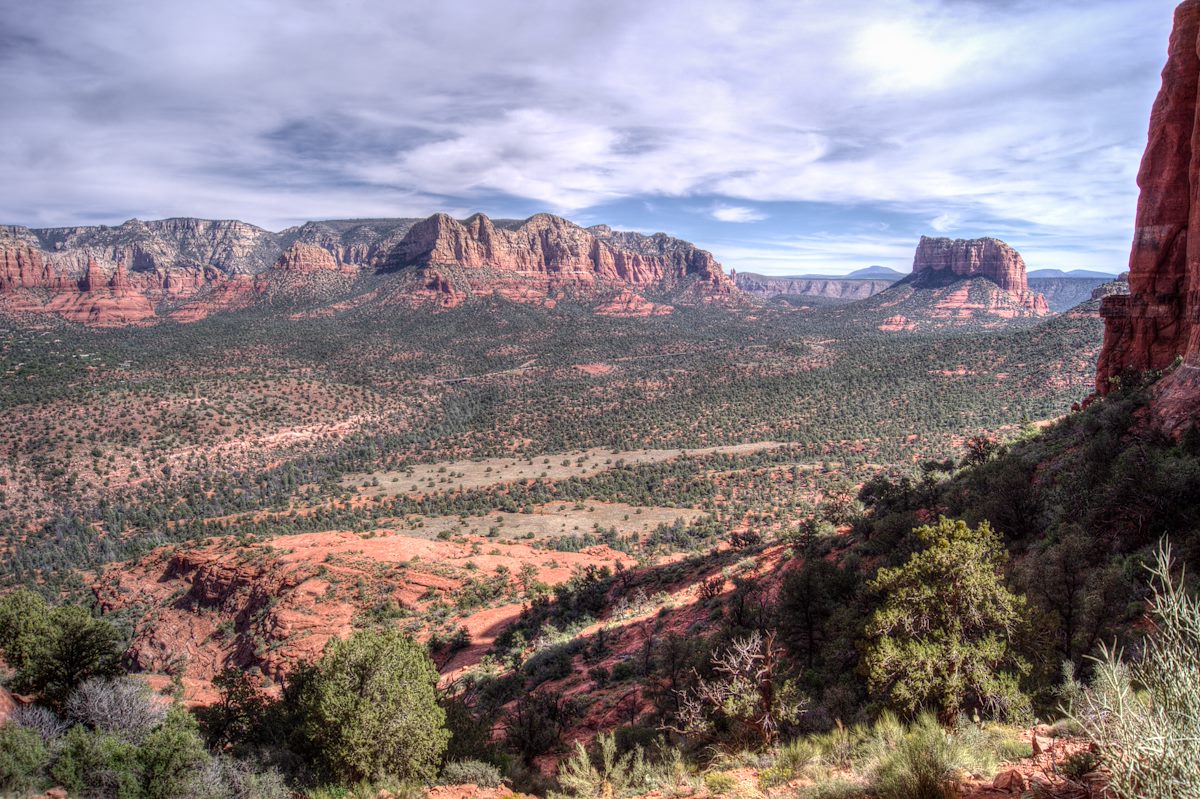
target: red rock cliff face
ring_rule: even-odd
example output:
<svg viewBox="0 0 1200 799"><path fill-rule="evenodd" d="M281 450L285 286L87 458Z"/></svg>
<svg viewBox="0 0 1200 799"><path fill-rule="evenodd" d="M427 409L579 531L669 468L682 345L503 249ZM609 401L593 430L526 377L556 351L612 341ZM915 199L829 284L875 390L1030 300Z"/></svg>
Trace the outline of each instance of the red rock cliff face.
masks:
<svg viewBox="0 0 1200 799"><path fill-rule="evenodd" d="M61 291L77 288L77 283L45 263L39 251L30 247L14 243L6 246L0 241L0 293L8 293L25 289L43 289L51 291Z"/></svg>
<svg viewBox="0 0 1200 799"><path fill-rule="evenodd" d="M1105 297L1100 311L1106 322L1105 339L1097 371L1097 390L1103 395L1112 389L1111 379L1127 370L1142 371L1165 368L1182 355L1184 364L1156 388L1155 415L1168 430L1178 430L1195 423L1200 415L1200 127L1197 123L1200 100L1200 0L1188 0L1178 6L1160 93L1152 109L1148 144L1138 177L1140 192L1129 272L1129 295Z"/></svg>
<svg viewBox="0 0 1200 799"><path fill-rule="evenodd" d="M440 213L413 226L387 258L387 267L455 265L472 269L488 269L563 283L621 282L637 287L665 286L686 277L696 277L716 293L730 293L734 286L710 254L689 244L661 234L650 236L614 232L602 225L589 230L548 214L538 214L516 227L500 227L480 213L462 222Z"/></svg>
<svg viewBox="0 0 1200 799"><path fill-rule="evenodd" d="M912 280L915 285L944 283L950 280L983 277L995 283L1035 313L1048 313L1049 309L1043 296L1029 290L1025 262L1018 252L1002 241L991 238L968 240L954 240L947 238L932 238L923 236L916 251Z"/></svg>
<svg viewBox="0 0 1200 799"><path fill-rule="evenodd" d="M114 226L33 229L0 225L0 312L29 316L43 313L90 325L149 324L169 316L179 321L195 321L215 312L243 307L281 283L296 289L327 284L331 272L354 277L382 268L421 267L412 285L397 280L400 292L413 289L402 301L454 306L471 296L499 294L513 300L548 304L560 295L586 293L604 299L627 289L684 287L704 302L736 291L710 253L670 236L615 232L604 226L587 229L543 213L521 223L496 223L480 214L461 223L441 214L425 219L336 220L310 223L274 233L234 220L217 221L182 218L144 222L136 219Z"/></svg>
<svg viewBox="0 0 1200 799"><path fill-rule="evenodd" d="M933 238L922 236L914 260L913 274L919 277L933 272L941 276L952 274L961 278L978 277L988 278L1005 290L1016 293L1028 291L1025 263L1019 253L1002 241L989 238L970 240L954 240L947 238Z"/></svg>
<svg viewBox="0 0 1200 799"><path fill-rule="evenodd" d="M340 262L335 254L327 249L313 244L295 243L282 254L276 264L276 268L283 271L302 273L309 273L325 271L342 271L351 273L357 270L357 266Z"/></svg>

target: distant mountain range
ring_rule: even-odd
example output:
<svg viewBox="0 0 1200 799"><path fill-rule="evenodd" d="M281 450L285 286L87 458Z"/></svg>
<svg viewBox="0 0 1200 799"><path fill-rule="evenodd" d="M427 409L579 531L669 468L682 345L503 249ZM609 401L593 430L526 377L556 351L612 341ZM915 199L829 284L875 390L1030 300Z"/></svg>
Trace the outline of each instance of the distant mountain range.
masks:
<svg viewBox="0 0 1200 799"><path fill-rule="evenodd" d="M899 280L907 274L888 267L877 265L871 265L846 274L830 274L816 273L797 275L764 275L756 273L747 272L743 274L759 279L786 281L833 280Z"/></svg>
<svg viewBox="0 0 1200 799"><path fill-rule="evenodd" d="M1054 279L1098 279L1109 281L1116 279L1117 275L1113 273L1079 269L1067 271L1056 269L1039 269L1027 272L1027 278Z"/></svg>
<svg viewBox="0 0 1200 799"><path fill-rule="evenodd" d="M849 273L846 277L852 279L901 279L908 273L903 273L892 268L879 265L872 265Z"/></svg>

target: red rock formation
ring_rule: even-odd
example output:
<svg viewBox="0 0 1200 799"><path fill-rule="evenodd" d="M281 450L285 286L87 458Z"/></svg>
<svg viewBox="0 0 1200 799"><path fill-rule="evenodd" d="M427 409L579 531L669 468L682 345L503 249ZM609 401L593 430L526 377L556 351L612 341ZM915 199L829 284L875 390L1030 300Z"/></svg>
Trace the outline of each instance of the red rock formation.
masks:
<svg viewBox="0 0 1200 799"><path fill-rule="evenodd" d="M142 323L155 316L154 307L140 286L134 288L122 264L118 266L111 279L94 259L90 259L82 279L74 280L46 260L39 251L27 246L10 244L0 247L0 307L23 314L53 313L71 321L94 326L117 326Z"/></svg>
<svg viewBox="0 0 1200 799"><path fill-rule="evenodd" d="M1178 6L1161 88L1151 114L1148 143L1138 178L1140 194L1130 263L1128 296L1105 297L1100 311L1106 322L1105 340L1097 370L1097 391L1103 395L1112 389L1112 379L1128 370L1138 372L1167 368L1182 356L1182 365L1157 386L1153 412L1167 430L1178 431L1200 420L1200 187L1200 125L1196 125L1200 101L1200 0L1187 0Z"/></svg>
<svg viewBox="0 0 1200 799"><path fill-rule="evenodd" d="M0 246L0 293L10 293L25 289L43 289L51 291L60 291L74 288L72 281L46 263L39 251L31 247L18 244L8 246Z"/></svg>
<svg viewBox="0 0 1200 799"><path fill-rule="evenodd" d="M370 584L399 605L419 610L435 599L458 589L472 572L412 568L383 579L376 566L406 561L449 564L471 559L471 545L399 535L378 536L366 542L353 532L326 531L289 536L287 551L252 545L248 549L232 542L160 550L141 560L110 566L93 590L103 613L123 610L135 604L155 606L156 613L140 616L129 653L137 670L160 672L181 668L186 679L208 681L226 666L255 668L277 680L286 676L298 662L316 660L329 638L349 636L357 619L376 600L345 586ZM633 558L601 546L576 553L548 553L527 543L514 543L501 553L475 558L477 566L489 572L502 564L512 574L528 563L538 569L538 579L554 586L571 578L573 568L600 561L634 565ZM477 646L472 647L476 663L503 627L520 615L521 603L515 601L500 608L488 607L464 621ZM463 653L441 667L448 672L463 665Z"/></svg>
<svg viewBox="0 0 1200 799"><path fill-rule="evenodd" d="M6 723L11 715L16 709L18 705L12 695L4 688L0 686L0 726Z"/></svg>
<svg viewBox="0 0 1200 799"><path fill-rule="evenodd" d="M81 291L88 292L99 290L107 285L108 279L95 261L96 260L88 258L87 270L80 284Z"/></svg>
<svg viewBox="0 0 1200 799"><path fill-rule="evenodd" d="M712 293L727 294L734 290L731 282L709 253L661 234L649 237L614 232L602 225L589 230L548 214L535 215L516 228L498 227L482 213L461 222L439 213L415 225L389 255L386 264L393 269L407 266L454 265L471 269L486 269L514 273L550 284L591 284L601 281L626 283L636 287L665 287L691 275L708 284Z"/></svg>
<svg viewBox="0 0 1200 799"><path fill-rule="evenodd" d="M261 292L263 287L262 279L247 275L234 275L229 277L219 277L191 297L188 302L169 314L172 319L185 323L195 322L215 313L248 307Z"/></svg>
<svg viewBox="0 0 1200 799"><path fill-rule="evenodd" d="M932 238L922 236L914 260L912 282L916 285L944 285L952 280L976 277L987 278L1017 298L1019 303L1037 314L1050 313L1045 298L1028 290L1025 262L1019 253L1004 242L991 238L968 240L953 240L946 238Z"/></svg>
<svg viewBox="0 0 1200 799"><path fill-rule="evenodd" d="M109 282L109 287L115 292L127 292L135 290L129 280L128 274L125 268L124 262L119 262L116 270L112 278Z"/></svg>
<svg viewBox="0 0 1200 799"><path fill-rule="evenodd" d="M879 330L885 332L903 332L912 331L917 329L917 325L905 316L901 315L894 315L884 320L884 322L878 326Z"/></svg>
<svg viewBox="0 0 1200 799"><path fill-rule="evenodd" d="M332 284L330 273L355 276L364 268L418 266L385 295L394 302L455 306L470 296L499 296L514 301L550 305L565 296L603 297L612 288L686 289L676 296L702 302L729 295L735 288L709 253L669 236L614 232L603 225L589 230L544 213L517 225L497 224L480 214L461 223L441 214L425 220L353 220L311 223L276 234L240 222L176 219L147 222L133 219L119 226L40 229L0 226L0 310L21 314L54 314L75 322L92 325L142 324L166 316L184 322L198 320L216 311L242 307L281 288L294 291L316 286L329 297L348 281Z"/></svg>
<svg viewBox="0 0 1200 799"><path fill-rule="evenodd" d="M619 318L638 318L652 316L668 315L674 310L671 306L651 302L629 290L625 290L597 307L595 311L597 315Z"/></svg>
<svg viewBox="0 0 1200 799"><path fill-rule="evenodd" d="M317 245L302 243L293 243L280 257L276 265L277 270L300 273L308 273L324 271L339 271L350 272L357 271L354 265L340 263L336 255L323 247Z"/></svg>

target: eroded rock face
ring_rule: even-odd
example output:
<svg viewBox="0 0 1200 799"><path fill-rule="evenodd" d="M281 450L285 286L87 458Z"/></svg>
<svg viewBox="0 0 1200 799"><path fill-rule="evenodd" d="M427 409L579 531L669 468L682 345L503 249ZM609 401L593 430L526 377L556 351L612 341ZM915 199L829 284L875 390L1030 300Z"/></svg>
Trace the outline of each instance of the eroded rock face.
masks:
<svg viewBox="0 0 1200 799"><path fill-rule="evenodd" d="M227 540L155 551L142 559L105 568L92 589L102 613L121 611L137 604L156 608L136 622L129 654L136 671L180 674L188 684L202 688L191 700L212 701L211 680L227 665L257 671L280 682L300 663L318 660L327 641L349 636L381 598L419 613L460 589L474 571L447 566L472 560L472 544L414 538L400 534L363 539L349 530L289 535L287 551L256 543L245 546ZM552 586L570 579L572 570L594 562L617 562L633 567L633 558L605 547L590 547L579 553L550 553L526 543L514 543L502 553L475 558L481 568L492 570L502 565L513 575L526 565L537 568L538 579ZM463 620L472 638L472 647L439 664L445 674L478 662L501 630L520 616L522 603L514 600L498 607L486 607Z"/></svg>
<svg viewBox="0 0 1200 799"><path fill-rule="evenodd" d="M1043 296L1029 291L1025 262L1018 252L1002 241L992 238L968 240L943 238L932 238L922 236L914 260L912 282L916 285L943 285L957 279L980 277L990 280L1017 298L1018 302L1038 314L1048 313L1049 309Z"/></svg>
<svg viewBox="0 0 1200 799"><path fill-rule="evenodd" d="M713 293L728 294L734 289L731 282L710 254L690 244L659 233L652 236L615 232L603 225L587 230L559 217L541 213L516 226L499 226L480 213L462 222L440 213L413 226L403 240L389 253L386 264L391 269L419 266L453 265L469 269L507 272L553 284L591 284L601 281L629 284L634 287L666 287L688 276L707 283Z"/></svg>
<svg viewBox="0 0 1200 799"><path fill-rule="evenodd" d="M1200 105L1200 0L1187 0L1178 6L1161 88L1151 114L1148 144L1138 177L1140 193L1129 272L1129 295L1105 297L1100 311L1106 322L1105 339L1097 371L1097 391L1104 395L1113 389L1113 379L1128 370L1138 372L1167 368L1182 356L1182 366L1158 384L1153 410L1159 422L1169 431L1178 431L1200 420L1200 199L1200 148L1197 144L1197 112Z"/></svg>
<svg viewBox="0 0 1200 799"><path fill-rule="evenodd" d="M52 291L62 291L71 287L71 281L59 271L53 269L44 261L40 252L34 248L13 241L7 247L0 238L0 292L8 293L24 289L42 289Z"/></svg>
<svg viewBox="0 0 1200 799"><path fill-rule="evenodd" d="M323 247L313 244L295 243L283 252L276 264L276 268L283 271L301 273L309 273L325 271L343 271L350 272L357 271L357 265L341 263L333 252Z"/></svg>
<svg viewBox="0 0 1200 799"><path fill-rule="evenodd" d="M668 289L685 286L689 299L706 301L734 293L733 284L709 253L670 236L615 232L603 225L588 230L545 213L521 222L495 222L480 214L461 222L441 214L425 219L316 221L275 233L240 222L180 218L148 222L133 219L119 226L37 229L0 225L0 311L24 315L48 314L88 325L148 324L166 318L190 323L216 312L243 308L281 286L302 294L307 286L315 297L329 296L331 273L350 276L343 287L364 272L406 270L391 290L375 296L397 303L454 307L472 296L498 296L514 301L550 305L567 296L603 299L611 288Z"/></svg>

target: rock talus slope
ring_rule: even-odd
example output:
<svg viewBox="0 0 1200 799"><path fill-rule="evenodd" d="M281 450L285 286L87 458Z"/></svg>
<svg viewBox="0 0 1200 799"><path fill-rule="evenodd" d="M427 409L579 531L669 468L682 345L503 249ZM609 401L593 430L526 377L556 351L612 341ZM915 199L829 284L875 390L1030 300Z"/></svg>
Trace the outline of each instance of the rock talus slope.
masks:
<svg viewBox="0 0 1200 799"><path fill-rule="evenodd" d="M1182 357L1182 364L1157 385L1152 409L1157 420L1165 429L1176 432L1200 420L1200 123L1200 0L1188 0L1178 5L1160 92L1151 113L1148 143L1138 176L1140 193L1129 269L1129 294L1105 297L1100 311L1106 322L1105 339L1097 370L1097 391L1103 395L1112 390L1115 378L1127 371L1139 372L1166 368Z"/></svg>

